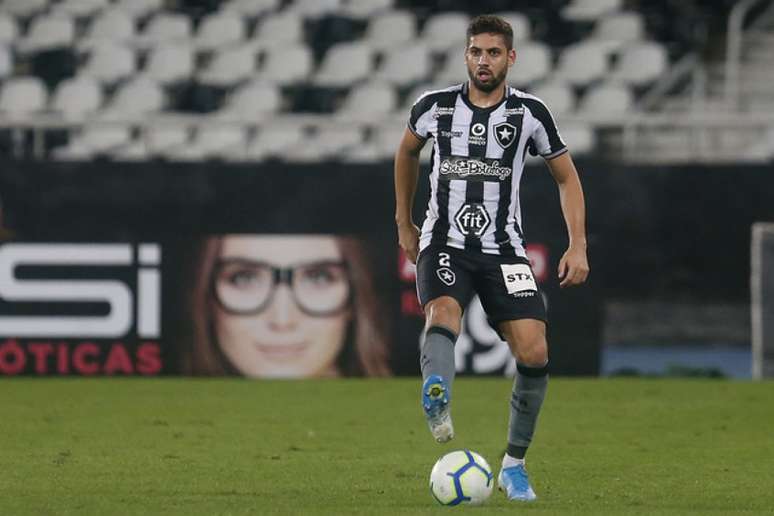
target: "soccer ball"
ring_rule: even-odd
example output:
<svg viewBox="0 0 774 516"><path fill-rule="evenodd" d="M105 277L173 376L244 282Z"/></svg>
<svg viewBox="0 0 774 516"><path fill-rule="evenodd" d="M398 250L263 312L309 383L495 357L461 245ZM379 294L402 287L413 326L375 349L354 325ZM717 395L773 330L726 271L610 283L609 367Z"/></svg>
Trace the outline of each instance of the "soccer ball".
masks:
<svg viewBox="0 0 774 516"><path fill-rule="evenodd" d="M440 504L452 506L462 504L479 505L485 502L491 494L493 489L493 475L490 467L486 460L477 453L467 450L458 450L445 455L436 462L430 474L430 489L433 496Z"/></svg>

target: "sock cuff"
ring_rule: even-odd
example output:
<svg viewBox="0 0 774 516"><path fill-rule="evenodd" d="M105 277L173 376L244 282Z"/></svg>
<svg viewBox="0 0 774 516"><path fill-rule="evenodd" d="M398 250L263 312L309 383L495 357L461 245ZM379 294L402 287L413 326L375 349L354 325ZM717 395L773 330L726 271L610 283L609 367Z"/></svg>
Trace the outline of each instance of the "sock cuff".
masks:
<svg viewBox="0 0 774 516"><path fill-rule="evenodd" d="M518 373L524 376L536 378L546 376L548 373L548 368L549 364L547 362L544 366L538 367L531 367L525 366L521 364L517 364L517 369Z"/></svg>
<svg viewBox="0 0 774 516"><path fill-rule="evenodd" d="M447 338L452 341L453 344L456 340L457 336L454 332L447 328L442 326L431 326L426 332L426 338L432 334L438 334L443 336Z"/></svg>

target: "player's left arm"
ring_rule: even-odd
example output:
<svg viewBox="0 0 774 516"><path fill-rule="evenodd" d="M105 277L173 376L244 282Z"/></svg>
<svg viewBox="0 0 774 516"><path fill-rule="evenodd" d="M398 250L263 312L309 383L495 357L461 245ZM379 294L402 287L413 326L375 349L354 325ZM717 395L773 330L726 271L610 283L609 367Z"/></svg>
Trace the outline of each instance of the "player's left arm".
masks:
<svg viewBox="0 0 774 516"><path fill-rule="evenodd" d="M546 161L552 175L558 186L562 211L567 227L569 239L569 246L559 262L558 273L561 287L579 285L586 281L589 273L589 267L586 250L587 244L585 226L585 202L582 188L578 174L569 152L564 153Z"/></svg>

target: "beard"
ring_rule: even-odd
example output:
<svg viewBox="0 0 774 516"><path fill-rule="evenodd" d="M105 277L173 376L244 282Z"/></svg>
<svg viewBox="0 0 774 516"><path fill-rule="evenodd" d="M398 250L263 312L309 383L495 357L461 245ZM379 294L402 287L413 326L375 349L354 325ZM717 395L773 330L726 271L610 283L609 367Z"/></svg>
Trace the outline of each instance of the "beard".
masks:
<svg viewBox="0 0 774 516"><path fill-rule="evenodd" d="M504 81L507 74L507 68L503 69L501 73L497 75L492 74L490 79L486 82L482 82L477 76L475 71L471 71L468 67L468 75L470 80L476 88L485 93L489 93L501 86Z"/></svg>

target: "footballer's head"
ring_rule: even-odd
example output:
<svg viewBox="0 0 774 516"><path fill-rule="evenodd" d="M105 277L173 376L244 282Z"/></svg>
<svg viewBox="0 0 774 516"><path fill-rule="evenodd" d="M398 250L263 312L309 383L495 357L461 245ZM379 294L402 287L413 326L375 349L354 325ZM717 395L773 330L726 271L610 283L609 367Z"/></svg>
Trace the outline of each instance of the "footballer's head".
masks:
<svg viewBox="0 0 774 516"><path fill-rule="evenodd" d="M500 17L492 15L481 15L473 19L468 26L466 38L465 60L469 77L473 87L487 93L493 91L502 85L507 75L509 69L515 62L516 54L513 48L513 30L509 23Z"/></svg>

